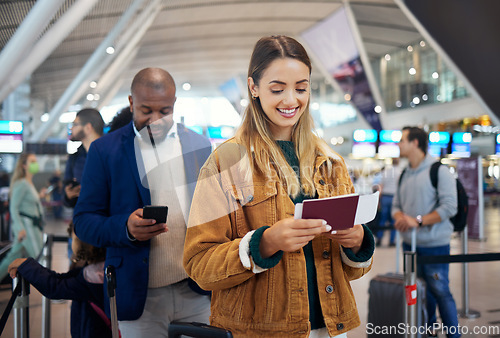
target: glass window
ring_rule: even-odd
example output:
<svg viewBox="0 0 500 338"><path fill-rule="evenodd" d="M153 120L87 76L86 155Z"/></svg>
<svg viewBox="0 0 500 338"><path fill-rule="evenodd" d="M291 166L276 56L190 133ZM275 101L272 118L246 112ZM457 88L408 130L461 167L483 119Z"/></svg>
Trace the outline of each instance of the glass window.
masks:
<svg viewBox="0 0 500 338"><path fill-rule="evenodd" d="M423 41L419 41L406 48L402 48L384 56L379 61L380 74L376 77L380 86L386 107L389 112L422 105L449 102L456 99L465 97L469 95L463 83L457 79L456 75L452 72L439 55Z"/></svg>

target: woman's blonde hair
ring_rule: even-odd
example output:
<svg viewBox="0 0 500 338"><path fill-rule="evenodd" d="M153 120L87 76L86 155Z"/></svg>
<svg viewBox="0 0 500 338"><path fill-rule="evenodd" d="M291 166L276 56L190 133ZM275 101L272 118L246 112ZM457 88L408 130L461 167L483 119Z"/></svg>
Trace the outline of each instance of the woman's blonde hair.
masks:
<svg viewBox="0 0 500 338"><path fill-rule="evenodd" d="M292 139L300 164L300 184L295 173L284 157L279 147L274 140L269 127L270 121L263 110L259 98L250 99L250 104L247 106L242 124L238 130L235 137L253 155L254 161L250 161L251 169L259 171L269 178L272 172L271 165L276 170L279 180L286 185L288 194L295 198L300 191L300 186L306 195L314 196L316 192L313 179L315 160L318 154L328 154L331 150L323 140L313 133L314 123L309 110L309 102L292 131ZM254 83L258 86L263 74L272 62L277 59L290 58L297 60L305 64L309 69L309 75L312 71L311 63L306 51L300 43L294 39L286 36L262 37L256 44L252 54L247 76L252 78ZM252 95L248 87L249 99ZM330 164L327 170L331 170Z"/></svg>
<svg viewBox="0 0 500 338"><path fill-rule="evenodd" d="M26 153L22 153L18 159L16 166L12 175L11 182L11 186L10 184L11 188L15 182L26 177L26 170L23 166L27 164L27 160L30 155L34 155L33 153L27 152Z"/></svg>

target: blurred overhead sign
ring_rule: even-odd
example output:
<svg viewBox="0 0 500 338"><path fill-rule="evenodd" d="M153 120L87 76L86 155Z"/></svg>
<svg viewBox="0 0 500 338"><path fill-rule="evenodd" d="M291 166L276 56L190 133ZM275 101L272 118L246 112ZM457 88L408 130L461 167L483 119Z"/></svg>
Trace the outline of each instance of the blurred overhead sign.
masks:
<svg viewBox="0 0 500 338"><path fill-rule="evenodd" d="M382 128L378 113L375 111L376 103L369 85L365 70L352 32L349 23L345 10L341 8L332 15L303 33L302 37L327 71L340 86L344 92L344 96L347 101L351 101L373 129L380 131Z"/></svg>

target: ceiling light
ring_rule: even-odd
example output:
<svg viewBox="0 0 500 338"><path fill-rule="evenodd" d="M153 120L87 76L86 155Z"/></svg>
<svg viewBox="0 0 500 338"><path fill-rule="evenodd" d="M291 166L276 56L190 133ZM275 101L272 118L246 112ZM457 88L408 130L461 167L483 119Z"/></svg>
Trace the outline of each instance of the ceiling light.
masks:
<svg viewBox="0 0 500 338"><path fill-rule="evenodd" d="M43 113L45 114L41 115L40 120L43 122L47 122L49 119L49 114L47 113Z"/></svg>
<svg viewBox="0 0 500 338"><path fill-rule="evenodd" d="M358 129L354 131L353 135L353 139L357 142L362 142L366 140L366 134L365 130L359 129Z"/></svg>
<svg viewBox="0 0 500 338"><path fill-rule="evenodd" d="M400 141L402 137L402 131L398 130L394 130L391 134L391 138L393 142L400 142Z"/></svg>
<svg viewBox="0 0 500 338"><path fill-rule="evenodd" d="M110 54L114 54L115 50L114 47L110 46L106 48L106 53L112 55Z"/></svg>
<svg viewBox="0 0 500 338"><path fill-rule="evenodd" d="M351 99L351 95L350 94L346 94L345 93L344 98L346 101L350 101Z"/></svg>
<svg viewBox="0 0 500 338"><path fill-rule="evenodd" d="M420 103L420 99L418 97L414 97L412 101L412 102L416 105Z"/></svg>
<svg viewBox="0 0 500 338"><path fill-rule="evenodd" d="M386 61L390 61L391 60L391 56L389 54L385 54L384 58L385 58Z"/></svg>
<svg viewBox="0 0 500 338"><path fill-rule="evenodd" d="M97 101L100 99L100 95L98 94L94 94L94 100Z"/></svg>
<svg viewBox="0 0 500 338"><path fill-rule="evenodd" d="M89 87L94 89L95 88L97 87L97 82L95 81L91 81L89 85Z"/></svg>
<svg viewBox="0 0 500 338"><path fill-rule="evenodd" d="M320 106L321 105L317 102L313 102L311 105L311 109L314 110L319 110Z"/></svg>
<svg viewBox="0 0 500 338"><path fill-rule="evenodd" d="M188 91L191 89L191 84L187 82L182 85L183 90Z"/></svg>
<svg viewBox="0 0 500 338"><path fill-rule="evenodd" d="M408 46L407 48L408 52L412 52L413 51L413 47L412 46Z"/></svg>
<svg viewBox="0 0 500 338"><path fill-rule="evenodd" d="M244 98L240 100L240 105L243 107L247 107L249 103L247 99Z"/></svg>
<svg viewBox="0 0 500 338"><path fill-rule="evenodd" d="M437 72L433 72L432 74L432 78L434 79L438 79L439 78L439 74Z"/></svg>
<svg viewBox="0 0 500 338"><path fill-rule="evenodd" d="M412 67L412 68L409 69L409 74L411 75L415 75L416 73L416 69Z"/></svg>
<svg viewBox="0 0 500 338"><path fill-rule="evenodd" d="M433 142L431 143L436 143L440 141L440 137L438 132L431 132L429 135L429 141Z"/></svg>
<svg viewBox="0 0 500 338"><path fill-rule="evenodd" d="M91 94L91 93L87 95L86 98L88 101L93 101L94 99L94 94Z"/></svg>
<svg viewBox="0 0 500 338"><path fill-rule="evenodd" d="M374 111L379 114L382 112L382 107L378 105L376 107L375 105Z"/></svg>
<svg viewBox="0 0 500 338"><path fill-rule="evenodd" d="M59 118L59 122L62 123L72 123L76 117L77 112L75 111L69 111L71 112L66 112L61 114Z"/></svg>
<svg viewBox="0 0 500 338"><path fill-rule="evenodd" d="M421 47L425 47L426 45L425 41L421 40L423 41L420 41L420 45Z"/></svg>

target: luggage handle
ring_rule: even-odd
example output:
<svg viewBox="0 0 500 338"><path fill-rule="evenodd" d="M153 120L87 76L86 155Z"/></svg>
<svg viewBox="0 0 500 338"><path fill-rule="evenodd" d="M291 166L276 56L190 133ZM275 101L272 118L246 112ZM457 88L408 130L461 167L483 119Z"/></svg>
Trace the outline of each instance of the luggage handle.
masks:
<svg viewBox="0 0 500 338"><path fill-rule="evenodd" d="M227 330L217 327L209 325L203 323L193 322L188 322L172 321L169 326L168 331L169 337L174 338L178 338L182 335L191 337L204 338L232 338L233 336L231 332Z"/></svg>
<svg viewBox="0 0 500 338"><path fill-rule="evenodd" d="M402 246L401 243L401 239L399 230L397 230L396 233L396 268L395 270L396 274L401 273L399 272L400 264L400 255ZM412 227L411 232L412 230L411 237L411 250L412 252L416 252L416 233L417 229Z"/></svg>

